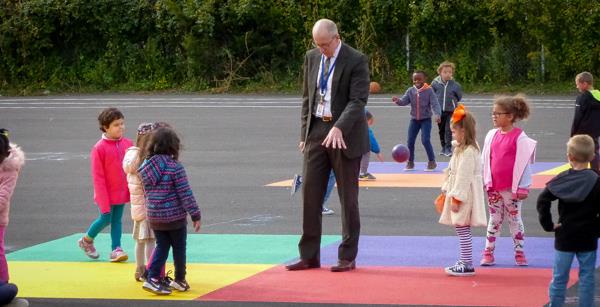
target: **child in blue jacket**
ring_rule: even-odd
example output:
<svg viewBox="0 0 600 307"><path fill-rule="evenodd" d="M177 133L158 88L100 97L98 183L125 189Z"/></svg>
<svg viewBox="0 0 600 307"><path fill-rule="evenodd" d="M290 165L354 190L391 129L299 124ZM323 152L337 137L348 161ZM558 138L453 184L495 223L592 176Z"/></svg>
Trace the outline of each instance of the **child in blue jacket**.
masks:
<svg viewBox="0 0 600 307"><path fill-rule="evenodd" d="M374 133L371 127L374 123L374 118L371 112L366 111L367 122L369 127L368 126L370 145L370 152L363 154L361 161L360 167L359 180L374 180L377 178L368 172L368 168L370 160L370 154L371 152L375 153L377 158L381 162L385 161L381 152L380 147L374 135Z"/></svg>

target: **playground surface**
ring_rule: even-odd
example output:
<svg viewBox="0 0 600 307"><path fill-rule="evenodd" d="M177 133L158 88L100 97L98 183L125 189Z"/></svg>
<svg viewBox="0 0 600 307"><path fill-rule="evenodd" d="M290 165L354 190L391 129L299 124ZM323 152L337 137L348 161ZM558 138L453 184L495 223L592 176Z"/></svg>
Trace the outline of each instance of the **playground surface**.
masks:
<svg viewBox="0 0 600 307"><path fill-rule="evenodd" d="M339 201L334 193L328 206L337 213L323 218L322 269L288 273L283 266L296 259L301 225L301 195L290 196L290 180L301 168L302 157L297 151L299 128L300 98L296 96L99 95L95 96L0 97L0 125L11 130L11 140L22 146L28 159L14 194L6 240L11 280L20 287L20 296L28 298L33 306L71 306L88 305L161 306L168 299L173 306L285 306L309 303L315 305L334 304L437 306L541 306L547 303L547 287L551 277L554 250L552 234L545 233L538 224L535 201L544 183L565 168L565 148L573 113L574 97L532 96L532 118L521 125L530 136L538 141L537 159L533 167L534 183L530 198L525 201L523 211L526 233L525 249L530 265L526 267L515 267L507 226L497 246L497 266L485 268L476 267L476 276L465 278L447 277L442 268L454 263L458 255L458 241L452 228L438 224L432 201L439 192L442 172L449 158L439 156L437 172L422 172L426 155L417 141L417 172L403 172L403 164L391 162L391 148L398 143L405 143L409 108L393 106L390 96L376 95L370 98L368 108L375 116L374 132L384 152L386 163L371 162L370 170L378 179L361 183L360 198L362 232L356 271L332 274L327 268L335 263L340 234ZM110 244L109 234L102 234L96 239L100 260L87 259L75 243L96 216L89 170L89 150L100 136L96 119L99 110L109 106L118 107L125 113L128 138L134 139L137 123L161 120L171 123L180 134L184 147L181 157L203 214L201 233L188 232L188 278L192 290L160 298L142 290L140 283L134 281L132 226L128 209L124 215L123 249L131 254L129 262L116 264L107 261ZM490 115L493 96L467 96L463 102L477 117L479 140L491 127ZM477 227L474 231L474 260L478 263L484 242L485 229ZM568 294L571 304L575 301L577 278L575 263ZM431 138L435 150L439 149L439 138L434 127Z"/></svg>

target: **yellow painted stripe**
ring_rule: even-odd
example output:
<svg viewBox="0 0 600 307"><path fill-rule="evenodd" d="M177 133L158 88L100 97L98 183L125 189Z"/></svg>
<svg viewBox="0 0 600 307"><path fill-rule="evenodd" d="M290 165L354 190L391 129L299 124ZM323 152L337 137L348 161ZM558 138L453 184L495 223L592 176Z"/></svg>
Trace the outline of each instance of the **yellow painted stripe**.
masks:
<svg viewBox="0 0 600 307"><path fill-rule="evenodd" d="M191 288L188 292L175 292L167 296L158 296L144 290L141 283L134 280L135 263L114 263L100 262L94 263L72 262L9 262L11 281L19 286L19 296L23 297L48 298L130 299L191 300L259 273L274 266L272 265L219 264L188 264L186 278ZM167 270L172 270L173 266L167 266Z"/></svg>
<svg viewBox="0 0 600 307"><path fill-rule="evenodd" d="M536 174L539 175L556 175L562 172L571 168L570 164L568 163L564 163L566 164L547 170Z"/></svg>

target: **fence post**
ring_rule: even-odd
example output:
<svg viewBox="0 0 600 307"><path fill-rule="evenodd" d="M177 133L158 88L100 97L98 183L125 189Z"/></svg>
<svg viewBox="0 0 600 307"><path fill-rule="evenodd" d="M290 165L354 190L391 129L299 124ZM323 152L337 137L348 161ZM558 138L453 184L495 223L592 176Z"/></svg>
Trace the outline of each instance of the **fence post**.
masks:
<svg viewBox="0 0 600 307"><path fill-rule="evenodd" d="M406 43L406 68L407 72L410 72L410 44L409 33L409 29L407 26Z"/></svg>
<svg viewBox="0 0 600 307"><path fill-rule="evenodd" d="M545 61L544 46L545 45L541 44L540 65L541 71L541 79L542 83L544 82L545 78Z"/></svg>

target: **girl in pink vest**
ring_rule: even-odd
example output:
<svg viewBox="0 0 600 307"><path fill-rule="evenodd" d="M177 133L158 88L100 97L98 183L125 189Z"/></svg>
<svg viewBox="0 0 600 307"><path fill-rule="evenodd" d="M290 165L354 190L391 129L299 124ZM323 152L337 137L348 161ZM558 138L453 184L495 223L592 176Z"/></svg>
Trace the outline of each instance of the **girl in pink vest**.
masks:
<svg viewBox="0 0 600 307"><path fill-rule="evenodd" d="M126 150L133 145L131 140L124 137L124 116L117 108L107 108L102 111L98 118L100 129L103 133L101 138L93 147L90 154L91 168L94 190L94 200L99 210L99 216L90 226L87 232L77 243L87 256L96 260L99 256L94 245L94 240L98 233L109 225L111 226L112 251L110 257L110 262L122 262L127 260L128 256L121 247L122 225L122 217L125 204L130 201L130 196L126 176L123 170L122 165Z"/></svg>
<svg viewBox="0 0 600 307"><path fill-rule="evenodd" d="M8 282L9 278L8 267L5 255L5 246L4 242L5 230L9 222L9 217L10 201L15 188L18 176L21 169L25 162L25 157L23 151L15 144L9 143L8 134L8 130L0 129L0 284L4 284Z"/></svg>
<svg viewBox="0 0 600 307"><path fill-rule="evenodd" d="M16 285L12 283L8 283L9 277L8 267L5 255L5 245L4 241L5 231L9 221L10 201L15 188L19 173L25 162L25 156L20 147L15 144L10 143L8 138L9 132L5 129L0 129L0 305L15 306L28 306L29 302L25 299L15 298L18 293L18 289Z"/></svg>
<svg viewBox="0 0 600 307"><path fill-rule="evenodd" d="M509 228L513 239L516 265L523 266L528 265L523 249L524 243L524 227L521 217L522 200L527 198L532 179L530 166L534 161L535 155L536 141L530 138L519 128L514 126L515 122L527 118L530 113L530 108L524 96L519 95L511 97L500 97L495 100L492 113L492 118L495 129L490 130L486 136L482 153L484 185L487 191L490 217L487 230L486 245L480 265L485 266L490 266L495 264L494 254L496 238L500 236L501 227L505 217L509 223Z"/></svg>

